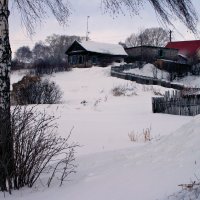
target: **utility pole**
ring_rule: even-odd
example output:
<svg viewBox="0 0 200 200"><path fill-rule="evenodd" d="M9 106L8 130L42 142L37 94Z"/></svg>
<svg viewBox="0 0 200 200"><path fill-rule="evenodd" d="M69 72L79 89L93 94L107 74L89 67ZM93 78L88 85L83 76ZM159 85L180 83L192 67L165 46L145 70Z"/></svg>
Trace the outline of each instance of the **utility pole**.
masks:
<svg viewBox="0 0 200 200"><path fill-rule="evenodd" d="M170 43L172 40L172 31L171 30L169 31L170 37Z"/></svg>
<svg viewBox="0 0 200 200"><path fill-rule="evenodd" d="M86 41L90 40L89 39L89 32L90 34L89 29L89 20L90 16L87 16L87 24L86 37Z"/></svg>

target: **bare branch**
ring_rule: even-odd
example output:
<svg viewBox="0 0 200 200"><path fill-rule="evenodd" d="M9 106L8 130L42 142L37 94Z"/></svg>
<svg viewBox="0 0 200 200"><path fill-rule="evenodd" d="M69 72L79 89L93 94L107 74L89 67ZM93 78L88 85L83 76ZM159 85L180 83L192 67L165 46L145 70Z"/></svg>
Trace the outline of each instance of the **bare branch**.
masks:
<svg viewBox="0 0 200 200"><path fill-rule="evenodd" d="M176 18L180 20L186 27L194 33L197 33L197 28L198 16L192 3L191 0L101 0L103 6L103 10L107 11L105 12L110 12L115 15L120 13L120 12L124 13L124 9L128 9L131 15L138 15L144 4L148 2L151 4L155 11L158 17L160 17L164 24L167 25L167 24L173 26L171 19Z"/></svg>
<svg viewBox="0 0 200 200"><path fill-rule="evenodd" d="M63 0L15 0L14 2L17 8L20 12L22 18L22 22L25 26L29 34L31 35L34 33L34 29L37 24L37 23L41 23L48 15L50 11L61 25L65 25L68 23L68 19L70 15L71 11L70 10L70 4L68 1L64 1L67 3L63 3Z"/></svg>

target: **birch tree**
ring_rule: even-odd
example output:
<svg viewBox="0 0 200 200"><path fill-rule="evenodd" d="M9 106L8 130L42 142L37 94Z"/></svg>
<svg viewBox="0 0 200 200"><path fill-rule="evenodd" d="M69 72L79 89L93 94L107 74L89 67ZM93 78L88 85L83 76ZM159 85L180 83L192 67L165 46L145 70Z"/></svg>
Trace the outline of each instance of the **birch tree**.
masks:
<svg viewBox="0 0 200 200"><path fill-rule="evenodd" d="M9 15L8 4L8 0L0 0L0 189L3 191L7 190L7 188L12 189L12 175L14 172L13 148L13 146L10 123L10 78L11 56L11 50L9 42L9 36L8 19Z"/></svg>
<svg viewBox="0 0 200 200"><path fill-rule="evenodd" d="M9 12L8 8L9 0L0 0L0 189L3 191L8 190L10 191L15 185L13 177L15 172L15 163L13 157L13 142L10 123L10 77L11 55L11 51L9 41L9 28L8 24ZM196 24L198 19L193 6L191 0L101 0L104 9L115 14L121 11L125 8L129 10L133 14L138 14L143 3L149 2L154 8L156 12L165 23L172 24L170 16L174 15L182 21L191 31L196 32ZM33 34L35 25L42 22L43 19L48 16L50 10L60 24L66 24L70 13L70 5L67 1L61 0L13 0L14 5L19 11L21 15L23 24L25 25L29 34Z"/></svg>
<svg viewBox="0 0 200 200"><path fill-rule="evenodd" d="M9 12L8 6L9 4L9 0L0 0L0 191L11 191L11 189L15 187L14 179L15 169L15 165L13 148L13 135L11 134L10 113L10 78L11 56L11 50L9 40L9 28L8 24ZM47 9L49 9L56 18L61 25L66 23L70 13L69 4L64 4L62 0L14 0L15 6L20 12L22 17L23 22L26 27L29 34L33 34L34 30L34 26L42 21L47 14Z"/></svg>

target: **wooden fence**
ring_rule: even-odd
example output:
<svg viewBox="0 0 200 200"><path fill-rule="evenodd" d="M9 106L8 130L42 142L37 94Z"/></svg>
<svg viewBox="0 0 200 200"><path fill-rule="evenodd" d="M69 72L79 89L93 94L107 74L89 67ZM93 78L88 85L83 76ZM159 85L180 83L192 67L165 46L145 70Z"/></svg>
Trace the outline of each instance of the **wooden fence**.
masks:
<svg viewBox="0 0 200 200"><path fill-rule="evenodd" d="M122 66L115 67L111 67L111 76L127 80L134 81L137 83L141 84L150 85L159 85L163 87L176 89L177 90L183 90L185 88L184 85L172 83L168 81L165 81L158 79L150 77L128 73L122 72L125 70L136 68L137 68L137 65L120 65Z"/></svg>
<svg viewBox="0 0 200 200"><path fill-rule="evenodd" d="M176 92L171 93L167 92L164 97L153 97L152 100L152 109L153 113L162 113L178 115L193 116L200 114L200 95L182 95L181 92L176 91Z"/></svg>
<svg viewBox="0 0 200 200"><path fill-rule="evenodd" d="M178 115L193 116L199 114L200 114L200 94L197 94L200 92L200 88L190 88L183 86L185 85L175 84L170 82L157 79L149 77L138 75L130 73L125 73L122 71L139 67L136 65L121 65L123 66L116 67L112 67L111 70L111 76L116 77L127 80L135 81L137 83L149 85L159 85L163 87L170 88L177 90L170 93L168 90L163 97L153 97L152 100L152 109L153 113L164 113Z"/></svg>

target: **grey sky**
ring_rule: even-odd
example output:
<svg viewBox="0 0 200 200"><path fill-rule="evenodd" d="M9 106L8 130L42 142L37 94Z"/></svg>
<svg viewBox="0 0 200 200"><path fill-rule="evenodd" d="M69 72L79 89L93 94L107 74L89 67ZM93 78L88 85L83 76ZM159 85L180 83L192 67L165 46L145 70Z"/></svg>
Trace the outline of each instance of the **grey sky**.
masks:
<svg viewBox="0 0 200 200"><path fill-rule="evenodd" d="M48 35L56 34L75 35L85 36L86 32L86 22L87 16L90 16L89 20L89 24L90 38L95 41L113 43L123 42L131 33L137 33L140 29L154 27L162 26L162 24L158 22L154 10L147 3L141 11L139 16L132 16L131 18L128 12L125 13L125 16L121 14L114 18L108 14L103 13L100 7L101 5L101 0L75 0L72 2L71 0L72 13L70 17L69 22L67 27L60 27L54 18L50 14L49 16L42 25L38 25L35 30L36 34L30 39L24 29L21 25L20 18L20 14L15 9L11 7L10 26L10 35L11 45L13 52L19 47L23 45L28 45L32 47L34 43L40 40L44 40ZM195 38L193 34L189 33L187 29L179 21L175 21L175 26L179 33L175 29L173 33L174 40L187 40ZM200 0L193 0L193 1L198 13L200 13ZM200 25L198 25L199 29L200 31ZM172 27L167 27L170 29Z"/></svg>

